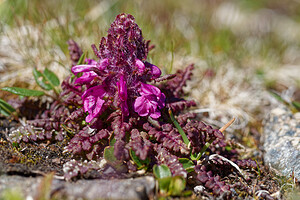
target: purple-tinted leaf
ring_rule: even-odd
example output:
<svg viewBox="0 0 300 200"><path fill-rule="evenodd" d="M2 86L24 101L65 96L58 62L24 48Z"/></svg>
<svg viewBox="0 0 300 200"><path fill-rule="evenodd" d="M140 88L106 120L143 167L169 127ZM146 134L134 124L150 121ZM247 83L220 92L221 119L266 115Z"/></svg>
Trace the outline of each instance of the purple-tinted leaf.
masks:
<svg viewBox="0 0 300 200"><path fill-rule="evenodd" d="M86 151L89 151L91 149L92 145L88 140L84 140L82 143L82 149Z"/></svg>
<svg viewBox="0 0 300 200"><path fill-rule="evenodd" d="M67 43L68 43L68 48L70 56L72 63L73 66L77 64L79 61L81 57L81 56L83 53L79 46L75 41L70 39Z"/></svg>

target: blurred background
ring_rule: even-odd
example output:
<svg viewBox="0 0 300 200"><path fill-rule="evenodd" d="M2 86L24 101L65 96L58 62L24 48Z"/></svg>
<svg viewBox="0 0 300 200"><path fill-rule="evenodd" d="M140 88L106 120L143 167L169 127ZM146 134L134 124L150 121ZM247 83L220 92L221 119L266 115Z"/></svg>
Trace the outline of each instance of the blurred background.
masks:
<svg viewBox="0 0 300 200"><path fill-rule="evenodd" d="M195 99L199 105L194 111L205 121L219 128L233 117L238 118L229 131L241 130L242 136L246 137L255 128L258 132L264 115L269 110L273 100L269 98L270 94L277 94L277 99L288 105L300 100L300 0L233 0L229 1L221 0L153 0L149 1L133 0L105 0L101 1L91 0L84 1L78 0L53 0L49 1L33 0L0 0L0 87L13 86L35 88L32 70L35 66L39 69L48 68L56 72L61 80L70 73L70 64L67 42L70 38L75 40L90 57L95 58L90 47L91 44L98 44L117 15L121 13L128 13L133 15L143 32L143 37L156 47L148 55L148 60L162 69L164 74L172 73L194 62L195 67L194 76L186 88L188 98ZM0 98L7 99L8 95L2 91Z"/></svg>

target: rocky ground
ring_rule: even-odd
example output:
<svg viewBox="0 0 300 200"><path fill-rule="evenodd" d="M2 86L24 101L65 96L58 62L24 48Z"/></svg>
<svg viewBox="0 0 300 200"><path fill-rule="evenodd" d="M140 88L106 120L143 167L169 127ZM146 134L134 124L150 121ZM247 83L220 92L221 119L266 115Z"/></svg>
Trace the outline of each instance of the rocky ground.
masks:
<svg viewBox="0 0 300 200"><path fill-rule="evenodd" d="M16 127L20 125L12 119L1 117L0 142L0 151L1 155L0 160L0 192L5 199L15 195L20 195L20 198L47 199L98 199L98 197L112 199L139 199L156 198L157 194L156 182L153 176L137 175L130 174L126 177L118 178L101 177L97 172L91 172L86 174L77 180L69 181L65 181L63 175L63 164L70 160L70 155L64 154L62 149L63 143L53 144L48 143L40 144L30 143L28 144L20 143L20 146L15 146L7 140L7 136ZM266 198L282 199L289 198L297 198L297 184L299 177L299 131L300 123L298 113L293 114L286 106L273 99L276 105L265 117L264 122L263 137L256 136L256 143L260 144L258 149L245 148L245 156L250 153L260 164L259 175L256 179L251 181L249 187L255 190L257 184L259 187L255 193L257 197ZM186 199L192 199L205 198L197 195L198 187L188 189L194 190L194 194Z"/></svg>

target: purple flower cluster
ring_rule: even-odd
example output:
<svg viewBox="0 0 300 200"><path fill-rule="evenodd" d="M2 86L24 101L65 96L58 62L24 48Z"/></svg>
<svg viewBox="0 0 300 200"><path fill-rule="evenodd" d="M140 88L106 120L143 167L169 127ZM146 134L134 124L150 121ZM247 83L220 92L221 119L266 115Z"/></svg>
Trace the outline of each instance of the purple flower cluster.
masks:
<svg viewBox="0 0 300 200"><path fill-rule="evenodd" d="M148 42L144 41L141 30L135 22L133 16L126 14L119 14L109 29L107 37L102 38L99 47L99 51L93 44L92 47L99 60L86 59L86 64L73 66L72 71L77 77L75 82L77 86L84 86L84 91L82 95L83 105L84 111L89 113L86 118L86 122L90 122L101 115L106 108L114 110L120 110L123 117L128 116L134 112L143 117L149 116L155 119L159 118L161 114L160 110L165 107L165 95L156 87L146 83L160 77L161 73L160 68L145 61L147 57L148 49Z"/></svg>

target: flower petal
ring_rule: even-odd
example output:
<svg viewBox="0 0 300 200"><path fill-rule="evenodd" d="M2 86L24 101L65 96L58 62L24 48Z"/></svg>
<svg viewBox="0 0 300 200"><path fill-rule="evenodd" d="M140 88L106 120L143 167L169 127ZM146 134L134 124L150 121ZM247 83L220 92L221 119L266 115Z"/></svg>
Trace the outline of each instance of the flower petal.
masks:
<svg viewBox="0 0 300 200"><path fill-rule="evenodd" d="M124 79L124 77L122 74L120 77L120 81L117 83L119 96L120 96L121 100L125 101L126 99L127 101L127 88L126 83Z"/></svg>
<svg viewBox="0 0 300 200"><path fill-rule="evenodd" d="M156 119L160 117L161 115L162 114L158 111L155 112L150 114L150 118L151 117L154 119Z"/></svg>
<svg viewBox="0 0 300 200"><path fill-rule="evenodd" d="M96 65L75 65L77 66L73 66L71 69L72 73L75 75L76 75L81 72L87 72L91 71L91 68L94 67L94 68L98 66Z"/></svg>
<svg viewBox="0 0 300 200"><path fill-rule="evenodd" d="M84 110L90 114L86 117L86 121L89 122L93 121L91 120L98 116L105 101L102 99L98 97L92 96L88 96L84 101Z"/></svg>
<svg viewBox="0 0 300 200"><path fill-rule="evenodd" d="M134 110L141 116L146 116L150 115L151 117L156 119L160 117L161 115L160 111L157 109L162 109L165 105L165 95L156 87L152 85L147 84L140 82L140 90L139 92L141 96L136 99L134 103Z"/></svg>
<svg viewBox="0 0 300 200"><path fill-rule="evenodd" d="M141 60L137 59L136 60L135 66L139 69L137 70L142 74L145 70L145 66L143 62Z"/></svg>
<svg viewBox="0 0 300 200"><path fill-rule="evenodd" d="M147 100L144 96L141 96L137 98L136 99L134 103L134 111L138 113L141 116L147 116L149 113L149 105L148 107L149 102Z"/></svg>
<svg viewBox="0 0 300 200"><path fill-rule="evenodd" d="M149 67L151 70L152 75L154 79L157 78L159 78L161 75L161 70L156 66L148 62L145 62L146 67Z"/></svg>
<svg viewBox="0 0 300 200"><path fill-rule="evenodd" d="M166 98L164 94L165 93L161 93L161 95L158 102L158 106L161 110L164 106L165 108L165 102Z"/></svg>
<svg viewBox="0 0 300 200"><path fill-rule="evenodd" d="M95 72L91 71L92 72L83 72L83 75L75 80L75 84L79 84L83 85L84 84L89 84L96 76L97 78L97 74Z"/></svg>
<svg viewBox="0 0 300 200"><path fill-rule="evenodd" d="M105 96L106 92L103 87L102 85L100 86L95 86L90 88L84 92L82 96L84 107L84 111L89 113L90 114L86 117L86 121L88 122L91 122L93 118L97 117L100 113L102 106L103 105L105 101L102 98Z"/></svg>
<svg viewBox="0 0 300 200"><path fill-rule="evenodd" d="M90 88L83 93L82 98L83 99L84 99L89 96L96 96L102 98L106 95L106 92L103 86L104 85L97 85L99 86L95 86Z"/></svg>
<svg viewBox="0 0 300 200"><path fill-rule="evenodd" d="M154 94L156 96L160 97L161 95L161 91L156 87L152 85L146 84L141 82L141 88L140 93L141 95Z"/></svg>

